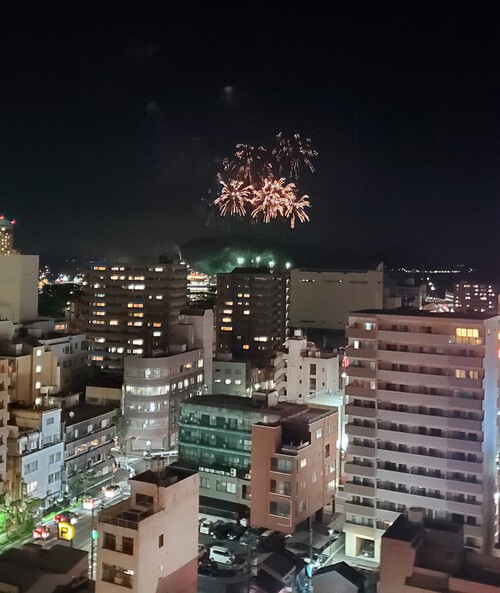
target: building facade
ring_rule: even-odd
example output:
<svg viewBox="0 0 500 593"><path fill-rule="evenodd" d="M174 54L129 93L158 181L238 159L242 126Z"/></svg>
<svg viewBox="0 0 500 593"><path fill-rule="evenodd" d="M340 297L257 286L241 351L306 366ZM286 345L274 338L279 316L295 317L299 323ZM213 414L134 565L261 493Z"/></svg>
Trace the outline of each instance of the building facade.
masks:
<svg viewBox="0 0 500 593"><path fill-rule="evenodd" d="M63 489L66 494L72 497L84 494L88 488L112 478L114 462L111 450L115 443L116 428L113 422L116 412L116 408L109 406L99 406L81 403L62 409L62 421L64 440L64 458L65 464L63 480Z"/></svg>
<svg viewBox="0 0 500 593"><path fill-rule="evenodd" d="M375 541L375 559L379 556L380 537L398 515L411 507L422 507L427 518L463 521L465 546L488 553L493 548L496 523L494 501L496 481L498 386L499 318L482 315L435 314L412 310L406 312L363 311L349 317L347 355L351 363L347 370L348 382L345 388L348 444L342 497L344 501L346 544L347 555L357 556L365 540Z"/></svg>
<svg viewBox="0 0 500 593"><path fill-rule="evenodd" d="M0 254L10 254L14 252L14 227L15 221L11 221L5 218L3 214L0 217Z"/></svg>
<svg viewBox="0 0 500 593"><path fill-rule="evenodd" d="M288 315L288 275L284 273L274 273L271 269L235 268L231 273L217 274L216 329L216 353L231 354L235 360L252 360L252 366L264 367L268 366L285 339Z"/></svg>
<svg viewBox="0 0 500 593"><path fill-rule="evenodd" d="M149 470L130 479L131 497L100 512L98 520L98 551L96 593L107 593L127 590L137 593L149 591L157 593L197 593L198 541L198 500L199 482L197 473L169 466L159 471Z"/></svg>
<svg viewBox="0 0 500 593"><path fill-rule="evenodd" d="M61 497L64 460L64 445L61 433L61 409L57 407L40 405L33 407L14 405L10 407L10 415L7 462L7 478L5 491L11 501L18 501L27 498L38 499L42 507L48 507L53 504Z"/></svg>
<svg viewBox="0 0 500 593"><path fill-rule="evenodd" d="M376 269L356 270L326 270L292 269L290 275L290 326L304 329L313 328L339 330L343 331L347 323L349 312L360 309L375 308L380 309L384 307L384 273L383 266L381 263Z"/></svg>
<svg viewBox="0 0 500 593"><path fill-rule="evenodd" d="M453 305L454 312L472 312L489 313L495 316L498 312L498 286L494 284L482 283L467 281L462 281L454 284Z"/></svg>
<svg viewBox="0 0 500 593"><path fill-rule="evenodd" d="M203 393L205 384L204 371L204 351L200 348L195 349L165 357L153 358L129 357L125 359L124 377L123 426L123 447L129 454L141 454L147 451L151 452L176 449L178 441L180 403L186 399Z"/></svg>
<svg viewBox="0 0 500 593"><path fill-rule="evenodd" d="M88 362L105 370L122 370L124 358L133 354L151 356L166 355L172 328L178 324L180 312L187 305L187 291L186 268L184 264L163 263L147 264L109 264L103 263L93 265L87 274L83 289L83 297L79 309L80 331L86 334L89 341L88 348Z"/></svg>
<svg viewBox="0 0 500 593"><path fill-rule="evenodd" d="M300 329L295 329L293 335L288 338L274 360L274 379L280 399L285 399L289 401L297 401L306 400L319 391L325 391L336 392L339 388L339 360L336 352L331 350L327 351L316 347L314 343L307 340Z"/></svg>
<svg viewBox="0 0 500 593"><path fill-rule="evenodd" d="M464 549L463 524L449 521L442 521L423 518L421 509L410 509L408 516L400 515L382 537L382 549L378 593L434 593L438 591L448 593L500 593L500 559L484 555Z"/></svg>
<svg viewBox="0 0 500 593"><path fill-rule="evenodd" d="M213 373L212 392L217 393L230 395L243 396L247 396L247 390L250 386L251 371L249 362L235 361L230 358L226 359L220 356L213 360Z"/></svg>
<svg viewBox="0 0 500 593"><path fill-rule="evenodd" d="M293 534L297 526L316 513L333 500L337 484L336 479L338 424L338 411L309 408L308 410L280 422L272 423L258 423L252 426L251 481L251 491L258 494L251 499L251 521L253 525L289 534Z"/></svg>
<svg viewBox="0 0 500 593"><path fill-rule="evenodd" d="M0 496L3 492L7 473L7 451L8 435L9 431L8 426L8 421L9 417L8 410L9 399L8 388L9 384L8 361L7 359L0 358L0 476L1 480L0 485Z"/></svg>
<svg viewBox="0 0 500 593"><path fill-rule="evenodd" d="M0 252L0 319L7 319L15 323L32 321L38 317L38 281L39 257L34 255L22 255L15 253L8 254Z"/></svg>

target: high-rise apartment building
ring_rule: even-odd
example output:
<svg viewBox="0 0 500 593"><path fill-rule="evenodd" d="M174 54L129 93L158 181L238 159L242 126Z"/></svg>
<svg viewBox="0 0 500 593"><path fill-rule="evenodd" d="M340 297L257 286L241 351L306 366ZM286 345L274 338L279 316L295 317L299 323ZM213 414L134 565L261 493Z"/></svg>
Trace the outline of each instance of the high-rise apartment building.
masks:
<svg viewBox="0 0 500 593"><path fill-rule="evenodd" d="M0 217L0 253L5 254L9 254L13 253L14 249L14 227L15 221L11 221L5 218L3 214Z"/></svg>
<svg viewBox="0 0 500 593"><path fill-rule="evenodd" d="M332 350L323 350L317 347L314 343L307 340L300 329L295 329L293 335L288 338L274 360L274 379L280 399L284 399L288 401L304 401L319 391L335 392L339 389L339 359L337 353Z"/></svg>
<svg viewBox="0 0 500 593"><path fill-rule="evenodd" d="M9 369L8 360L4 358L0 358L0 479L0 496L3 492L3 487L6 481L7 461L8 419L8 410L9 396L8 392L9 378Z"/></svg>
<svg viewBox="0 0 500 593"><path fill-rule="evenodd" d="M235 268L232 272L217 274L216 339L216 353L232 354L235 359L250 359L253 366L266 367L285 340L288 314L288 274L275 272L266 268Z"/></svg>
<svg viewBox="0 0 500 593"><path fill-rule="evenodd" d="M113 264L102 263L93 265L87 274L79 313L80 329L88 337L88 362L105 370L122 370L124 358L132 354L144 355L149 357L165 355L168 350L169 340L173 327L178 324L180 311L187 305L186 265L182 264L166 263L145 264L139 263L127 264L123 263Z"/></svg>
<svg viewBox="0 0 500 593"><path fill-rule="evenodd" d="M462 281L454 284L453 303L453 308L455 312L477 312L488 313L493 315L498 313L498 286L494 284L482 283L467 281Z"/></svg>
<svg viewBox="0 0 500 593"><path fill-rule="evenodd" d="M198 500L199 480L196 472L168 466L158 471L149 470L130 479L131 493L129 498L100 512L98 520L98 552L96 593L106 593L124 591L135 593L153 592L158 593L197 593L198 541Z"/></svg>
<svg viewBox="0 0 500 593"><path fill-rule="evenodd" d="M347 331L349 343L346 353L351 363L347 369L348 383L345 387L348 442L343 491L347 555L357 556L366 540L375 540L375 558L379 557L380 536L397 517L411 507L421 507L428 518L463 521L466 547L488 552L493 548L496 526L494 499L496 488L497 424L500 338L500 317L477 314L436 314L415 310L382 311L368 310L350 315Z"/></svg>

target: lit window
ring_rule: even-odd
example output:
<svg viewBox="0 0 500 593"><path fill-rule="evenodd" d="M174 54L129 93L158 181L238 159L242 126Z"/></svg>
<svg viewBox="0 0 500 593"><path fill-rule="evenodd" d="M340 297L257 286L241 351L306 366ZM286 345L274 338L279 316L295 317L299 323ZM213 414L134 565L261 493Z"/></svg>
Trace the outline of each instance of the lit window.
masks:
<svg viewBox="0 0 500 593"><path fill-rule="evenodd" d="M161 300L163 299L163 295L156 295L155 298L157 300Z"/></svg>
<svg viewBox="0 0 500 593"><path fill-rule="evenodd" d="M221 326L221 331L227 332L231 332L233 328L230 326Z"/></svg>
<svg viewBox="0 0 500 593"><path fill-rule="evenodd" d="M162 324L157 322L155 322L154 324L153 322L153 327L158 328L162 327Z"/></svg>
<svg viewBox="0 0 500 593"><path fill-rule="evenodd" d="M203 359L199 359L197 362L197 364L198 368L202 368L204 366L204 362Z"/></svg>
<svg viewBox="0 0 500 593"><path fill-rule="evenodd" d="M38 373L40 373L42 371L42 367L41 365L37 365L35 368L35 372Z"/></svg>
<svg viewBox="0 0 500 593"><path fill-rule="evenodd" d="M242 381L239 379L237 379L234 381L235 385L241 385Z"/></svg>
<svg viewBox="0 0 500 593"><path fill-rule="evenodd" d="M244 298L250 298L250 294L248 293L244 293Z"/></svg>
<svg viewBox="0 0 500 593"><path fill-rule="evenodd" d="M227 323L231 323L232 321L232 317L223 317L222 320L222 322Z"/></svg>
<svg viewBox="0 0 500 593"><path fill-rule="evenodd" d="M224 314L231 315L233 311L232 309L224 309L223 312Z"/></svg>
<svg viewBox="0 0 500 593"><path fill-rule="evenodd" d="M37 381L35 384L35 389L40 389L42 385L40 381Z"/></svg>
<svg viewBox="0 0 500 593"><path fill-rule="evenodd" d="M232 383L231 379L225 379L225 381L224 381L226 385L230 385Z"/></svg>
<svg viewBox="0 0 500 593"><path fill-rule="evenodd" d="M360 345L360 344L359 340L355 340L353 343L354 350L355 349L359 349Z"/></svg>
<svg viewBox="0 0 500 593"><path fill-rule="evenodd" d="M225 305L230 306L234 305L233 304L233 301L227 301L226 300Z"/></svg>
<svg viewBox="0 0 500 593"><path fill-rule="evenodd" d="M143 343L143 339L136 339L132 341L132 344L135 345L142 345Z"/></svg>
<svg viewBox="0 0 500 593"><path fill-rule="evenodd" d="M243 315L250 315L250 310L244 310L243 313Z"/></svg>
<svg viewBox="0 0 500 593"><path fill-rule="evenodd" d="M153 337L160 337L162 334L162 332L158 331L154 331L153 333Z"/></svg>
<svg viewBox="0 0 500 593"><path fill-rule="evenodd" d="M250 348L251 347L247 344L243 344L242 347L243 350L249 350Z"/></svg>
<svg viewBox="0 0 500 593"><path fill-rule="evenodd" d="M117 326L119 324L118 320L110 320L109 323L110 326Z"/></svg>
<svg viewBox="0 0 500 593"><path fill-rule="evenodd" d="M42 351L41 349L37 349L36 352L36 356L39 357L42 355Z"/></svg>
<svg viewBox="0 0 500 593"><path fill-rule="evenodd" d="M366 331L372 331L370 330L374 329L375 324L371 322L365 322L364 326Z"/></svg>
<svg viewBox="0 0 500 593"><path fill-rule="evenodd" d="M217 383L221 383L221 379L215 379L214 382Z"/></svg>

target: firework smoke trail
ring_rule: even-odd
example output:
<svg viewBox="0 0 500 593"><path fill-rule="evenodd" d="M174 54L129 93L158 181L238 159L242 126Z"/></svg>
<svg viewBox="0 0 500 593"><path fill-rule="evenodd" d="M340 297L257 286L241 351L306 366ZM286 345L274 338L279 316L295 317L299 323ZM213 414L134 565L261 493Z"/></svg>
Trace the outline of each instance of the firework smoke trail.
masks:
<svg viewBox="0 0 500 593"><path fill-rule="evenodd" d="M302 165L307 166L312 173L315 170L313 165L311 159L317 156L317 151L313 149L309 138L302 139L299 134L295 134L290 138L286 137L281 131L277 136L278 146L273 149L272 153L277 162L280 174L284 174L293 178L298 179L300 174L300 169Z"/></svg>
<svg viewBox="0 0 500 593"><path fill-rule="evenodd" d="M222 180L219 181L222 187L220 194L214 201L214 205L219 207L221 215L224 216L227 214L245 216L247 203L251 203L253 192L253 188L250 186L245 186L243 181L234 180L230 179L227 183Z"/></svg>

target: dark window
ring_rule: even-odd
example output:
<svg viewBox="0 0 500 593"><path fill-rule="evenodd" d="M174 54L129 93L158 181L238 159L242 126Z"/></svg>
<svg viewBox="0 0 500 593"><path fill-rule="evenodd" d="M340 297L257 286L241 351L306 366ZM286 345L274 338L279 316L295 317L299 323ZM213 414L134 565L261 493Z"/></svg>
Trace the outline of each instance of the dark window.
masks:
<svg viewBox="0 0 500 593"><path fill-rule="evenodd" d="M158 540L158 546L159 548L163 547L164 543L164 534L160 534Z"/></svg>

